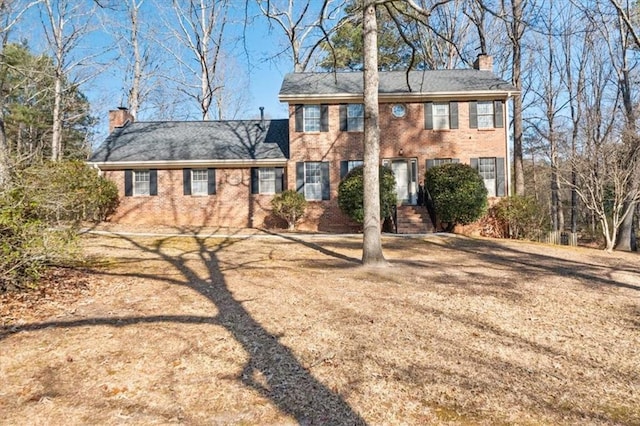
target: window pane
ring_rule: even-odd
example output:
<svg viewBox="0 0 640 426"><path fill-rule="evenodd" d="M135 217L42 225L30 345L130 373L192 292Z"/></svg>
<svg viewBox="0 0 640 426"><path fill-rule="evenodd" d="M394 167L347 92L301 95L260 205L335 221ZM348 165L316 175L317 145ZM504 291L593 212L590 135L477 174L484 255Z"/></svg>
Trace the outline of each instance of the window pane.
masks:
<svg viewBox="0 0 640 426"><path fill-rule="evenodd" d="M207 170L192 170L192 195L208 195L208 175Z"/></svg>
<svg viewBox="0 0 640 426"><path fill-rule="evenodd" d="M134 186L133 190L135 195L150 195L150 171L133 171L134 182Z"/></svg>
<svg viewBox="0 0 640 426"><path fill-rule="evenodd" d="M488 196L492 197L496 196L496 177L495 158L480 158L478 161L478 170L480 174L483 179L488 192Z"/></svg>
<svg viewBox="0 0 640 426"><path fill-rule="evenodd" d="M348 161L347 164L347 170L348 172L357 167L362 166L364 164L362 160L354 160L352 161Z"/></svg>
<svg viewBox="0 0 640 426"><path fill-rule="evenodd" d="M439 166L445 164L447 164L452 162L452 159L450 158L437 158L439 159L434 159L434 166Z"/></svg>
<svg viewBox="0 0 640 426"><path fill-rule="evenodd" d="M275 168L261 168L258 170L259 174L259 193L264 194L271 194L275 193Z"/></svg>
<svg viewBox="0 0 640 426"><path fill-rule="evenodd" d="M481 101L477 103L477 114L478 128L494 128L494 118L493 101Z"/></svg>
<svg viewBox="0 0 640 426"><path fill-rule="evenodd" d="M364 109L363 104L347 104L347 129L350 131L363 131L364 125Z"/></svg>
<svg viewBox="0 0 640 426"><path fill-rule="evenodd" d="M320 105L304 105L304 132L320 132Z"/></svg>
<svg viewBox="0 0 640 426"><path fill-rule="evenodd" d="M306 162L305 165L305 198L311 200L321 200L322 198L321 166L321 163L317 162Z"/></svg>
<svg viewBox="0 0 640 426"><path fill-rule="evenodd" d="M449 129L449 103L433 103L432 107L433 125L433 129Z"/></svg>

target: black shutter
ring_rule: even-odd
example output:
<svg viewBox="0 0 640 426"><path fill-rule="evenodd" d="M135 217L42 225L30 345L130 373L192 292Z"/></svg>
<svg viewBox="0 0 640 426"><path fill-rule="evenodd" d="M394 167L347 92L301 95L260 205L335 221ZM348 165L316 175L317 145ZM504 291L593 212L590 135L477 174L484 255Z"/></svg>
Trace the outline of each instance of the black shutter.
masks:
<svg viewBox="0 0 640 426"><path fill-rule="evenodd" d="M469 128L476 129L478 128L477 119L477 102L475 101L470 101L469 104Z"/></svg>
<svg viewBox="0 0 640 426"><path fill-rule="evenodd" d="M505 184L505 158L496 158L496 195L499 197L503 197L506 195Z"/></svg>
<svg viewBox="0 0 640 426"><path fill-rule="evenodd" d="M348 171L348 161L343 161L340 161L340 178L341 180L347 175Z"/></svg>
<svg viewBox="0 0 640 426"><path fill-rule="evenodd" d="M502 101L494 101L494 127L497 128L503 128L504 126L503 113L503 105L504 105Z"/></svg>
<svg viewBox="0 0 640 426"><path fill-rule="evenodd" d="M279 193L283 192L285 186L284 181L284 168L280 167L279 168L275 168L275 193Z"/></svg>
<svg viewBox="0 0 640 426"><path fill-rule="evenodd" d="M478 158L471 158L470 161L470 165L473 169L478 170Z"/></svg>
<svg viewBox="0 0 640 426"><path fill-rule="evenodd" d="M190 168L187 168L183 169L183 195L190 195L192 194L191 187L191 170Z"/></svg>
<svg viewBox="0 0 640 426"><path fill-rule="evenodd" d="M124 186L125 196L132 196L133 194L133 172L131 169L128 169L124 170Z"/></svg>
<svg viewBox="0 0 640 426"><path fill-rule="evenodd" d="M213 168L208 168L207 171L208 195L212 195L216 194L216 170Z"/></svg>
<svg viewBox="0 0 640 426"><path fill-rule="evenodd" d="M296 191L300 193L304 194L304 171L305 163L303 162L297 162L296 165Z"/></svg>
<svg viewBox="0 0 640 426"><path fill-rule="evenodd" d="M255 167L251 167L251 194L258 194L259 192L259 169Z"/></svg>
<svg viewBox="0 0 640 426"><path fill-rule="evenodd" d="M457 129L459 128L458 121L458 102L453 101L449 103L449 115L450 129Z"/></svg>
<svg viewBox="0 0 640 426"><path fill-rule="evenodd" d="M303 132L304 130L303 117L303 105L295 105L295 131L298 132Z"/></svg>
<svg viewBox="0 0 640 426"><path fill-rule="evenodd" d="M149 172L150 177L149 188L149 195L153 196L157 196L158 194L157 173L157 169L151 169Z"/></svg>
<svg viewBox="0 0 640 426"><path fill-rule="evenodd" d="M321 171L322 193L322 200L330 200L330 185L329 168L330 162L321 162Z"/></svg>
<svg viewBox="0 0 640 426"><path fill-rule="evenodd" d="M426 129L433 129L433 111L432 113L433 107L432 108L433 103L431 102L426 102L424 105L425 128Z"/></svg>
<svg viewBox="0 0 640 426"><path fill-rule="evenodd" d="M342 104L339 106L340 126L340 131L348 131L347 112L347 108L348 108L346 104Z"/></svg>
<svg viewBox="0 0 640 426"><path fill-rule="evenodd" d="M320 109L320 131L323 132L328 132L329 128L328 121L328 105L326 104L321 104Z"/></svg>
<svg viewBox="0 0 640 426"><path fill-rule="evenodd" d="M434 167L434 163L435 163L433 159L427 159L426 162L426 169L427 171L432 168Z"/></svg>

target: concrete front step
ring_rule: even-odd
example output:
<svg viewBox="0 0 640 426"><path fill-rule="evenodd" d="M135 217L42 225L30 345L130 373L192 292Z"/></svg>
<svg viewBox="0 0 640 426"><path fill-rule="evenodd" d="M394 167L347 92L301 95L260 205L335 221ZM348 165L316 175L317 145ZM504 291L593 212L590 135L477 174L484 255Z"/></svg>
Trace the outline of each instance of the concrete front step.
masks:
<svg viewBox="0 0 640 426"><path fill-rule="evenodd" d="M426 207L420 206L398 206L397 211L397 233L403 234L414 233L431 233L435 231L427 210Z"/></svg>

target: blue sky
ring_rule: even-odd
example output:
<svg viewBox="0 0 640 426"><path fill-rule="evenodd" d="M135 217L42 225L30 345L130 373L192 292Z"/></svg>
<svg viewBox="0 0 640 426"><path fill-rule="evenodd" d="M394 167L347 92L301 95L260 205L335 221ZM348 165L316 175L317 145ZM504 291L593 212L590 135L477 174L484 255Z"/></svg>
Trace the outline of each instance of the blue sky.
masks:
<svg viewBox="0 0 640 426"><path fill-rule="evenodd" d="M259 107L264 106L267 117L276 118L287 118L287 106L278 101L278 94L284 75L293 69L292 62L287 52L276 58L273 57L286 48L286 39L281 28L277 27L270 28L266 18L259 16L253 0L248 2L256 10L250 10L247 14L255 16L245 32L244 20L244 1L234 0L233 5L237 7L232 14L232 36L234 40L228 47L235 67L227 72L245 74L245 82L242 88L237 89L239 94L245 96L244 109L236 118L254 118L259 116ZM81 88L92 104L93 114L101 121L96 130L98 144L106 135L108 111L127 103L122 79L123 71L114 67L107 67ZM40 14L34 9L26 15L24 21L13 35L13 41L26 40L35 53L47 52ZM101 50L113 43L109 33L114 31L107 25L88 36L80 45L80 55ZM151 120L155 118L152 112L141 112L140 119ZM157 14L151 13L146 19L156 19L155 26L161 27ZM103 57L104 62L113 57L116 53L112 51ZM145 7L153 7L153 0L146 0ZM188 119L199 119L197 112ZM246 44L241 40L246 34ZM185 117L174 117L181 120Z"/></svg>

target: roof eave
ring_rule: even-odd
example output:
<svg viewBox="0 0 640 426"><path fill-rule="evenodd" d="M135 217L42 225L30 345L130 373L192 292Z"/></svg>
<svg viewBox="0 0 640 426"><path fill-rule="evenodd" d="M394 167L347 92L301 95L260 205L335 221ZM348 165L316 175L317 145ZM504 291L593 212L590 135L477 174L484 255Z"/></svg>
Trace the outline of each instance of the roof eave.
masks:
<svg viewBox="0 0 640 426"><path fill-rule="evenodd" d="M256 159L208 160L186 160L142 161L121 161L87 162L91 166L96 167L102 170L142 169L156 168L163 169L196 168L200 167L231 168L269 167L285 166L288 160L284 159Z"/></svg>
<svg viewBox="0 0 640 426"><path fill-rule="evenodd" d="M504 99L517 95L520 92L516 90L482 90L478 91L454 92L443 92L425 93L417 92L395 93L379 93L379 103L389 102L445 99L460 100L493 99L497 98ZM361 94L339 93L341 94L301 94L279 95L280 102L286 102L290 104L304 102L318 103L330 101L338 102L355 101L363 102L363 97Z"/></svg>

